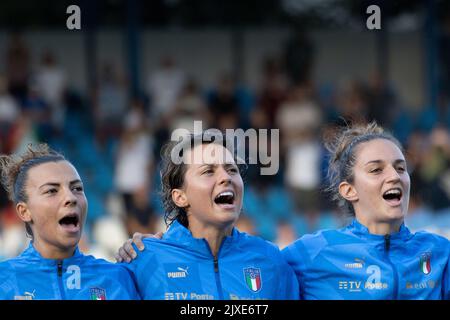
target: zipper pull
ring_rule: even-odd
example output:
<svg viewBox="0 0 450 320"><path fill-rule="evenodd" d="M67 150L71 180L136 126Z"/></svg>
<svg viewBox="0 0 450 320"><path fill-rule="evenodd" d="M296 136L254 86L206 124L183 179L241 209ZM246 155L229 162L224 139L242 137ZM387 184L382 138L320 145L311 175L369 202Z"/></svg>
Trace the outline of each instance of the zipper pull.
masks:
<svg viewBox="0 0 450 320"><path fill-rule="evenodd" d="M216 257L214 257L214 271L217 272L218 272L218 258Z"/></svg>
<svg viewBox="0 0 450 320"><path fill-rule="evenodd" d="M385 242L385 251L389 251L390 247L390 234L386 234L384 238Z"/></svg>
<svg viewBox="0 0 450 320"><path fill-rule="evenodd" d="M58 276L60 276L61 278L62 274L62 265L63 261L62 260L58 260L57 267Z"/></svg>

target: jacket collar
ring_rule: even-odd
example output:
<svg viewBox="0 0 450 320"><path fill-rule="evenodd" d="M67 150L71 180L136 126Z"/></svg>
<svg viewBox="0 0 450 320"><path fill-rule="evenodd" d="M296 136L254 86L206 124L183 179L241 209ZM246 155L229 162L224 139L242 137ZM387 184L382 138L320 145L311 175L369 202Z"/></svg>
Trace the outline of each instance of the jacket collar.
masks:
<svg viewBox="0 0 450 320"><path fill-rule="evenodd" d="M346 229L357 236L365 239L376 240L384 240L386 235L378 235L370 233L367 227L360 223L355 217L351 223ZM390 240L407 240L413 235L410 231L406 226L404 222L403 222L398 232L390 233Z"/></svg>
<svg viewBox="0 0 450 320"><path fill-rule="evenodd" d="M54 259L48 259L43 257L35 248L32 240L29 245L21 255L21 257L27 259L27 261L39 263L45 265L52 266L56 266L59 261L63 261L63 265L74 264L78 264L83 255L79 250L78 245L75 249L74 255L68 258L62 260Z"/></svg>
<svg viewBox="0 0 450 320"><path fill-rule="evenodd" d="M205 238L194 238L190 230L183 226L178 221L174 221L170 226L167 232L164 234L162 239L170 241L194 251L204 254L208 255L212 255L211 251L207 242ZM230 249L236 250L236 246L238 243L239 238L241 234L234 226L230 236L226 236L223 241L219 250L218 256L224 253Z"/></svg>

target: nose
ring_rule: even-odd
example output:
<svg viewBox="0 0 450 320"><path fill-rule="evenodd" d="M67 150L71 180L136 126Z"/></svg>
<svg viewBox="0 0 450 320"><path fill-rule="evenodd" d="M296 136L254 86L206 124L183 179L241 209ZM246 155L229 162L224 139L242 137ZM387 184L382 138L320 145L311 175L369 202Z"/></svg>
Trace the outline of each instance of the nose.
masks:
<svg viewBox="0 0 450 320"><path fill-rule="evenodd" d="M67 206L73 206L77 204L77 198L73 191L69 188L67 188L64 195L64 205Z"/></svg>
<svg viewBox="0 0 450 320"><path fill-rule="evenodd" d="M220 166L217 172L218 172L218 174L219 184L223 184L227 185L231 183L232 179L231 176L226 169L222 166Z"/></svg>
<svg viewBox="0 0 450 320"><path fill-rule="evenodd" d="M390 166L388 170L388 173L387 182L395 183L400 181L401 179L399 172L394 167Z"/></svg>

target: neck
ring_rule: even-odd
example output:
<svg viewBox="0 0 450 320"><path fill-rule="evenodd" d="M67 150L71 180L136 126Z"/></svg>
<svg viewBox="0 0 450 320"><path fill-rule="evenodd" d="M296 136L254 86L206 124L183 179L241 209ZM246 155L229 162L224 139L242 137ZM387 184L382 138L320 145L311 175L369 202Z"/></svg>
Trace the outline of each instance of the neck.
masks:
<svg viewBox="0 0 450 320"><path fill-rule="evenodd" d="M223 228L218 228L217 226L207 225L203 225L194 220L195 221L189 221L189 228L194 238L204 238L207 242L209 246L214 257L217 257L222 242L225 237L231 235L233 225L230 225Z"/></svg>
<svg viewBox="0 0 450 320"><path fill-rule="evenodd" d="M377 235L383 235L395 233L399 231L400 229L401 224L403 223L403 219L395 220L386 222L372 221L363 217L359 216L356 216L357 220L363 225L367 227L369 231L369 233Z"/></svg>
<svg viewBox="0 0 450 320"><path fill-rule="evenodd" d="M61 260L66 259L72 257L75 251L75 247L68 248L61 248L47 244L43 244L40 240L34 238L33 243L34 248L38 251L43 258L48 259Z"/></svg>

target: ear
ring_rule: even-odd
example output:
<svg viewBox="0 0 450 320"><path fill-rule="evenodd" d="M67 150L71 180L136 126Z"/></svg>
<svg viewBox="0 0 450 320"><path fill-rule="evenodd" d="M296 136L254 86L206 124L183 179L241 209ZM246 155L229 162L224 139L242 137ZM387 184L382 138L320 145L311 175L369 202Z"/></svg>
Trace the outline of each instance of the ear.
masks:
<svg viewBox="0 0 450 320"><path fill-rule="evenodd" d="M357 192L353 185L345 181L339 184L339 192L342 197L348 201L353 202L357 201L359 199L358 196Z"/></svg>
<svg viewBox="0 0 450 320"><path fill-rule="evenodd" d="M189 206L189 203L186 194L183 190L179 189L172 189L171 194L173 202L179 207L184 208Z"/></svg>
<svg viewBox="0 0 450 320"><path fill-rule="evenodd" d="M25 222L30 222L32 221L31 214L26 203L24 202L20 202L16 204L16 211L20 219Z"/></svg>

